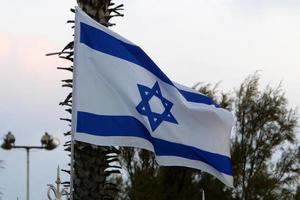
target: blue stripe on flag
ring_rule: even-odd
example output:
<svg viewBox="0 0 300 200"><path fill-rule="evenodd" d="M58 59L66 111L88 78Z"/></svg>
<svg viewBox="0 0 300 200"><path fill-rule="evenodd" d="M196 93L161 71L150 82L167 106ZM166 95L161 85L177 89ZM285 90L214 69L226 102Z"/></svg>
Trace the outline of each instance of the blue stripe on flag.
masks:
<svg viewBox="0 0 300 200"><path fill-rule="evenodd" d="M209 152L190 146L182 144L171 142L156 138L152 137L148 130L140 121L135 118L131 116L114 116L98 115L90 113L84 112L77 112L77 123L76 132L85 133L98 136L122 136L137 137L142 138L147 140L153 144L156 155L161 156L176 156L186 158L188 159L201 161L211 166L221 172L232 176L232 168L231 161L230 157L214 153Z"/></svg>
<svg viewBox="0 0 300 200"><path fill-rule="evenodd" d="M212 99L206 96L197 94L198 93L194 93L183 90L178 89L180 93L184 96L187 101L192 102L201 103L209 105L214 105L218 108L220 107L219 105L215 103Z"/></svg>
<svg viewBox="0 0 300 200"><path fill-rule="evenodd" d="M195 93L178 89L172 82L159 68L151 59L140 47L126 43L108 34L101 30L82 22L80 24L80 42L86 45L95 50L120 58L138 65L144 68L152 73L162 81L171 85L175 87L187 101L198 103L201 103L209 105L215 105L216 107L220 107L214 103L212 99L206 96L199 93Z"/></svg>

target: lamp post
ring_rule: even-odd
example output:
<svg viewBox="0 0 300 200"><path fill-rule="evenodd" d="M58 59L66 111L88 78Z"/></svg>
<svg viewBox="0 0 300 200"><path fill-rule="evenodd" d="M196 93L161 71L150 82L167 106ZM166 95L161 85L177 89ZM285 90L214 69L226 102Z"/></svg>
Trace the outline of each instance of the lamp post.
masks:
<svg viewBox="0 0 300 200"><path fill-rule="evenodd" d="M42 137L41 140L41 146L25 146L15 145L15 140L16 140L14 136L11 132L8 132L5 136L3 142L4 143L0 146L5 150L18 149L25 149L26 151L26 200L29 200L30 195L29 191L30 183L30 173L29 168L30 162L29 157L30 159L30 150L35 149L42 149L51 150L55 149L58 145L58 140L53 137L46 132L45 133Z"/></svg>

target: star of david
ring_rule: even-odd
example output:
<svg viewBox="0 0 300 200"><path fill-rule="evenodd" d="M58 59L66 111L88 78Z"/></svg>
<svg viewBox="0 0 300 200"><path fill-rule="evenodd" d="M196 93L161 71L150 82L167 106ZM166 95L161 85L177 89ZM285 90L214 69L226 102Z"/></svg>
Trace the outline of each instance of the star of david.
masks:
<svg viewBox="0 0 300 200"><path fill-rule="evenodd" d="M136 108L139 113L147 117L151 127L152 131L156 131L154 130L164 121L172 123L179 124L178 123L173 115L172 116L171 109L174 104L162 96L162 94L158 83L157 81L151 89L146 86L138 84L138 89L140 93L140 95L142 99L140 103L138 104ZM159 99L162 106L164 110L160 113L152 111L153 109L154 108L151 109L150 101L152 98L156 98L157 97Z"/></svg>

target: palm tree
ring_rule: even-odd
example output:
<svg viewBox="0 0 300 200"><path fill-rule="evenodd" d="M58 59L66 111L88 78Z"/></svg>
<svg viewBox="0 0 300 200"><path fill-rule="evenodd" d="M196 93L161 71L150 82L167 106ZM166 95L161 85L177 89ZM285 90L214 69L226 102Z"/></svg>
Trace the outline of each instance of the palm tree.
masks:
<svg viewBox="0 0 300 200"><path fill-rule="evenodd" d="M93 199L106 200L115 199L117 191L117 184L108 182L108 177L113 174L119 174L120 167L111 165L118 160L117 156L119 152L115 147L99 147L81 142L76 141L74 145L74 159L73 166L74 172L73 177L73 191L71 191L73 195L73 200ZM95 20L107 27L115 25L109 22L111 18L117 16L124 16L118 12L122 9L123 5L116 5L109 0L77 0L78 4L81 8L84 11ZM74 42L70 41L61 52L48 54L46 55L59 55L60 58L70 60L73 64L73 52ZM68 107L64 110L71 114L72 112L71 105L72 107L72 93L69 93L60 105ZM62 86L72 88L72 79L62 80ZM64 145L66 151L71 152L71 142L69 141ZM59 67L58 69L66 70L72 72L73 72L73 66L68 67ZM60 119L71 123L71 118L62 118ZM70 187L70 182L67 181L63 183L66 187ZM66 136L70 136L71 132L69 131L63 134ZM64 171L70 174L70 170L62 170ZM71 19L68 23L75 23ZM74 13L74 8L70 10Z"/></svg>

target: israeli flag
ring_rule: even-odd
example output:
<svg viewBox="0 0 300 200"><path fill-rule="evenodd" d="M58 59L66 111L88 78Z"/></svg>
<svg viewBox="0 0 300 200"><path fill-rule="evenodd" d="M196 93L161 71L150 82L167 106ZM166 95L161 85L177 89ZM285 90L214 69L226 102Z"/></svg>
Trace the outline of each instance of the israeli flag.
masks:
<svg viewBox="0 0 300 200"><path fill-rule="evenodd" d="M96 22L77 7L76 12L73 99L73 118L72 125L73 135L75 140L97 145L110 146L108 145L137 147L149 150L155 153L158 165L167 166L184 166L199 169L212 174L228 186L233 186L232 167L230 153L230 135L233 122L233 117L230 112L221 108L208 97L198 92L171 81L147 55L140 47Z"/></svg>

